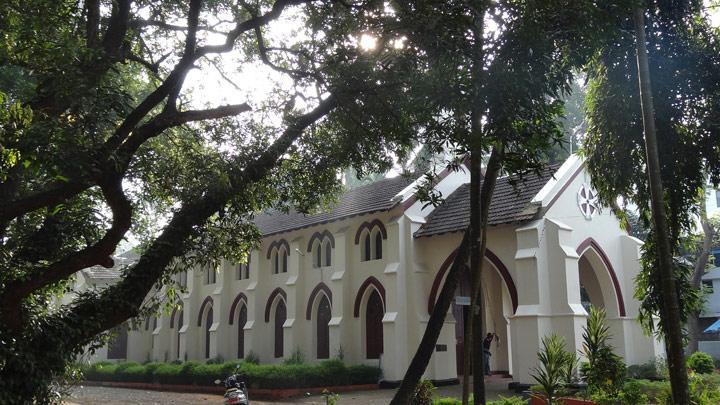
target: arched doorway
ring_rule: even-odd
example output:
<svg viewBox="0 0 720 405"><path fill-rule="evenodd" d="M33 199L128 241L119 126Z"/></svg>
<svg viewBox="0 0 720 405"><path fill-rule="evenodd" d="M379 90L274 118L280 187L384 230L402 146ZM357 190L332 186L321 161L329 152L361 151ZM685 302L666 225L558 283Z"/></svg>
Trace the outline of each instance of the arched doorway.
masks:
<svg viewBox="0 0 720 405"><path fill-rule="evenodd" d="M377 290L373 288L367 300L365 317L366 355L366 359L379 359L383 351L383 328L382 321L384 314L384 306L380 295Z"/></svg>
<svg viewBox="0 0 720 405"><path fill-rule="evenodd" d="M517 307L517 291L509 271L502 262L492 251L488 250L483 264L482 281L482 289L484 316L483 336L489 332L496 333L498 337L491 345L490 369L493 373L511 373L511 339L509 321ZM461 270L451 309L455 320L456 356L455 355L457 375L464 375L463 360L465 356L466 342L464 342L465 325L467 324L470 308L470 278L469 269L466 265ZM448 256L436 275L431 289L427 310L431 313L435 303L435 299L445 281L447 272L455 259L456 251ZM481 342L478 343L479 350L482 350Z"/></svg>
<svg viewBox="0 0 720 405"><path fill-rule="evenodd" d="M283 299L278 299L275 310L274 329L274 354L275 358L280 358L284 356L284 333L283 326L287 318L287 312L285 303Z"/></svg>
<svg viewBox="0 0 720 405"><path fill-rule="evenodd" d="M240 308L238 316L237 329L237 358L241 359L244 358L245 353L244 349L245 345L244 337L244 328L247 322L247 306L243 303Z"/></svg>
<svg viewBox="0 0 720 405"><path fill-rule="evenodd" d="M317 308L316 329L316 340L317 359L325 359L329 358L329 323L331 319L331 305L328 297L324 294L322 294Z"/></svg>

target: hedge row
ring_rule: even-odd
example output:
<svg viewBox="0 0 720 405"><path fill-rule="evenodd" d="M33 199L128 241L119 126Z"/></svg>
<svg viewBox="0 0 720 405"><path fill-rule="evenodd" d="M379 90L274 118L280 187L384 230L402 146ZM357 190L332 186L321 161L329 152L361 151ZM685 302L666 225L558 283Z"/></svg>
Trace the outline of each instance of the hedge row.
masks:
<svg viewBox="0 0 720 405"><path fill-rule="evenodd" d="M102 362L87 366L84 371L85 380L93 381L136 382L174 384L214 385L215 379L223 379L234 373L245 375L251 388L277 389L290 388L301 388L369 384L374 384L378 382L381 370L376 367L361 365L346 366L341 360L325 360L319 364L277 365L259 365L242 362L228 362L220 364L208 364L192 361L179 364L167 363L154 363L140 364L133 362L114 363Z"/></svg>

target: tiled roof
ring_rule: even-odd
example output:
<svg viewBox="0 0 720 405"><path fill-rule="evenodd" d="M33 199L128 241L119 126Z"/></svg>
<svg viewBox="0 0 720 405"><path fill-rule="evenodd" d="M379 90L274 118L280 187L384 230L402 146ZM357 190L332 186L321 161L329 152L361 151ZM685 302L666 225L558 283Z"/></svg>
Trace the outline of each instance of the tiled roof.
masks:
<svg viewBox="0 0 720 405"><path fill-rule="evenodd" d="M498 179L491 203L489 215L489 225L497 225L523 222L533 219L537 214L540 208L539 204L530 203L533 198L552 177L559 167L558 165L550 165L538 175L534 173L527 174L521 179L514 177L502 177ZM465 230L469 224L470 214L470 184L463 184L454 191L446 200L429 215L427 221L413 236L422 237Z"/></svg>
<svg viewBox="0 0 720 405"><path fill-rule="evenodd" d="M286 213L276 212L263 213L257 216L254 222L264 236L290 231L360 215L389 210L395 206L398 202L391 199L416 179L416 176L399 176L392 178L384 179L368 185L355 188L347 191L329 211L311 215L295 212Z"/></svg>
<svg viewBox="0 0 720 405"><path fill-rule="evenodd" d="M122 269L126 266L134 263L139 259L139 255L131 249L129 251L113 257L114 265L112 268L106 268L98 265L87 268L83 270L87 276L93 279L116 279L120 278Z"/></svg>

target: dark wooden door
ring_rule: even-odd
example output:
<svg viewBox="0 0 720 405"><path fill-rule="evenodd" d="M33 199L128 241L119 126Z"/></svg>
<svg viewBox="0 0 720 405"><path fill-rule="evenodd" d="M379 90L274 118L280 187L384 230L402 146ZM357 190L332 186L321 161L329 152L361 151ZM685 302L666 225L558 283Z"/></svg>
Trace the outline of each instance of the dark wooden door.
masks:
<svg viewBox="0 0 720 405"><path fill-rule="evenodd" d="M206 321L205 338L205 358L209 358L210 356L210 331L213 321L213 310L211 306L208 310Z"/></svg>
<svg viewBox="0 0 720 405"><path fill-rule="evenodd" d="M244 358L244 327L247 321L247 306L243 304L239 312L238 321L238 338L237 357L241 359Z"/></svg>
<svg viewBox="0 0 720 405"><path fill-rule="evenodd" d="M287 316L285 303L281 299L276 306L275 315L274 331L275 345L274 354L276 358L283 357L284 345L284 333L283 326L286 320Z"/></svg>
<svg viewBox="0 0 720 405"><path fill-rule="evenodd" d="M317 314L317 359L325 359L329 358L329 323L331 319L331 308L330 303L327 297L323 295L318 307Z"/></svg>
<svg viewBox="0 0 720 405"><path fill-rule="evenodd" d="M368 300L366 311L366 357L369 359L379 359L381 354L383 353L383 328L382 321L384 314L383 304L380 296L377 290L373 290Z"/></svg>

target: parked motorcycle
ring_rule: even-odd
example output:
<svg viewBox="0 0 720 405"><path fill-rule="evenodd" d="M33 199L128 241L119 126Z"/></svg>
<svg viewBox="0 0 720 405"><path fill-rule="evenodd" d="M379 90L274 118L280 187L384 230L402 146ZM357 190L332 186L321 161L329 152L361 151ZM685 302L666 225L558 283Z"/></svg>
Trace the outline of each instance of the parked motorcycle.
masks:
<svg viewBox="0 0 720 405"><path fill-rule="evenodd" d="M225 388L224 401L224 405L249 405L247 386L245 382L237 375L232 375L223 381L219 380L214 380L216 385L224 384Z"/></svg>

